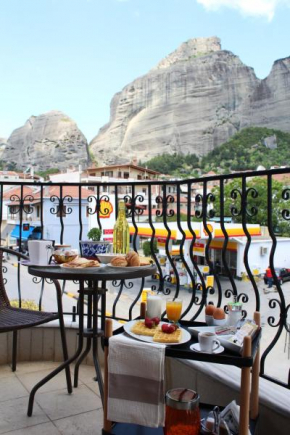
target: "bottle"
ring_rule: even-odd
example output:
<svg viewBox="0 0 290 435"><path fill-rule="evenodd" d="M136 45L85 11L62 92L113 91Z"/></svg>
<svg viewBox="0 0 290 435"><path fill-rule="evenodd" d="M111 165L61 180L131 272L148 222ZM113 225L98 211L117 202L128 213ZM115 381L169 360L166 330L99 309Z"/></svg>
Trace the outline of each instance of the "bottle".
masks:
<svg viewBox="0 0 290 435"><path fill-rule="evenodd" d="M129 251L129 242L130 240L129 227L128 223L126 219L125 210L125 205L124 201L120 201L118 205L118 216L116 222L114 226L113 237L113 253L127 254Z"/></svg>

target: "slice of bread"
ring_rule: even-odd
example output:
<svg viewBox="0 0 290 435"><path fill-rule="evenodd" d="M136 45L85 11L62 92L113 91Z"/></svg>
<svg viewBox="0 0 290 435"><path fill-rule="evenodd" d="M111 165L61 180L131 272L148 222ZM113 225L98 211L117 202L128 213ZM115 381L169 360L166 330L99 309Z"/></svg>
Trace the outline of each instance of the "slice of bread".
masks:
<svg viewBox="0 0 290 435"><path fill-rule="evenodd" d="M139 335L149 336L153 337L155 333L157 326L156 326L151 329L145 326L144 321L136 321L132 327L131 330L134 334Z"/></svg>
<svg viewBox="0 0 290 435"><path fill-rule="evenodd" d="M154 342L165 343L179 343L181 340L182 334L182 330L180 329L175 330L173 333L163 333L160 327L158 327L154 334L153 339Z"/></svg>

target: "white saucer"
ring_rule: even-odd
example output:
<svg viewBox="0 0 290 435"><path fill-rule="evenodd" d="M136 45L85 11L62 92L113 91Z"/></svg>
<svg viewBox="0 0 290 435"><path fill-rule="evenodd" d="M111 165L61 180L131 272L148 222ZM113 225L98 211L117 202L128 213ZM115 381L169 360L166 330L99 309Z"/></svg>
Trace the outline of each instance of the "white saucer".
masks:
<svg viewBox="0 0 290 435"><path fill-rule="evenodd" d="M200 346L199 343L195 343L190 346L190 349L196 352L204 353L209 354L219 354L223 352L224 351L224 347L220 345L220 346L211 353L207 352L203 352L200 350Z"/></svg>

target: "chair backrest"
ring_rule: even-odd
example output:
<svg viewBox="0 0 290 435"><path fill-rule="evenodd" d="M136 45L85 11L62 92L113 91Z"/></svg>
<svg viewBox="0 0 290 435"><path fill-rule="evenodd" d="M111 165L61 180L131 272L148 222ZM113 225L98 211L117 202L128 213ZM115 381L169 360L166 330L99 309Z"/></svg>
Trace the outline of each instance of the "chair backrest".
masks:
<svg viewBox="0 0 290 435"><path fill-rule="evenodd" d="M3 263L3 255L5 251L6 253L17 257L17 260L24 259L28 259L28 257L22 254L7 248L1 247L0 248L0 308L10 306L10 302L5 289L5 281L6 281L3 275L3 271L4 272L6 267Z"/></svg>
<svg viewBox="0 0 290 435"><path fill-rule="evenodd" d="M0 250L0 308L10 306L9 298L8 297L5 288L3 273L4 272L3 259L3 252L4 251Z"/></svg>

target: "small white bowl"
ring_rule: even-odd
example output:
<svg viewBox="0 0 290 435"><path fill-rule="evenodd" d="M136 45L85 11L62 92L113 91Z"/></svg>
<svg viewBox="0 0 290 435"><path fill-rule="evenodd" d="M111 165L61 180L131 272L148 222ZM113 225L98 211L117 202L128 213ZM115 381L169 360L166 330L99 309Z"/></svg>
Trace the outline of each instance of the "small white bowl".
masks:
<svg viewBox="0 0 290 435"><path fill-rule="evenodd" d="M96 256L99 260L101 263L106 264L110 263L113 258L118 257L123 257L123 258L127 255L123 254L117 254L110 253L106 254L96 254Z"/></svg>
<svg viewBox="0 0 290 435"><path fill-rule="evenodd" d="M226 324L227 323L227 319L226 317L223 319L214 319L213 317L213 325L216 326L222 326Z"/></svg>

